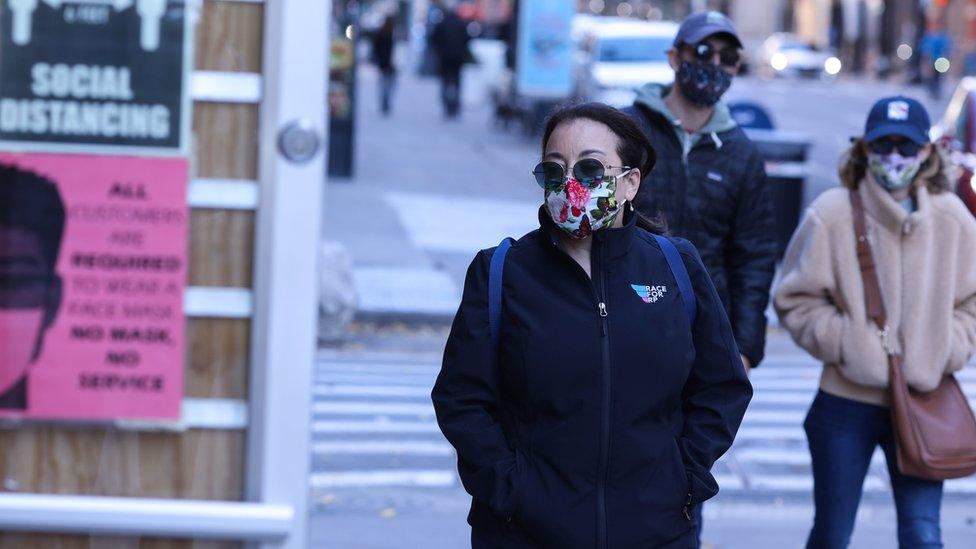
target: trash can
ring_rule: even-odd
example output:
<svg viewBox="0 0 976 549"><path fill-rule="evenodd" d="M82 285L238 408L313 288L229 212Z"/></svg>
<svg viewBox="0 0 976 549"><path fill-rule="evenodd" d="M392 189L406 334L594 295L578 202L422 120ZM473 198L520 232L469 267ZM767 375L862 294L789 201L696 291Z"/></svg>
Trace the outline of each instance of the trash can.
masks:
<svg viewBox="0 0 976 549"><path fill-rule="evenodd" d="M806 162L810 145L810 138L805 133L751 128L743 128L747 135L757 146L765 161L768 185L771 197L780 257L781 258L799 221L804 193L805 180L807 176Z"/></svg>

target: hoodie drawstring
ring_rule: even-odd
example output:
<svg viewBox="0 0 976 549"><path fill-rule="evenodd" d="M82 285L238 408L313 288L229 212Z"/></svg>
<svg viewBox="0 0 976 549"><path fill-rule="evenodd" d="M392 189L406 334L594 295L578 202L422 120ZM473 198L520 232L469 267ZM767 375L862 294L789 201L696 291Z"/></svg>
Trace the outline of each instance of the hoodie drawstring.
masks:
<svg viewBox="0 0 976 549"><path fill-rule="evenodd" d="M711 132L711 137L717 149L721 149L723 145L722 141L718 136L716 132Z"/></svg>

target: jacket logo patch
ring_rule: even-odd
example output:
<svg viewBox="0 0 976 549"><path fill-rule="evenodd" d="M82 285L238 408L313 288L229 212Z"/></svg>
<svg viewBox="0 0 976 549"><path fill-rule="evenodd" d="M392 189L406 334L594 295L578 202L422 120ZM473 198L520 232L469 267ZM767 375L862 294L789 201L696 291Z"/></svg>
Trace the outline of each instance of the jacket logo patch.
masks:
<svg viewBox="0 0 976 549"><path fill-rule="evenodd" d="M656 285L658 286L631 284L631 286L639 297L646 303L655 303L659 299L665 295L667 291L667 287L663 285Z"/></svg>
<svg viewBox="0 0 976 549"><path fill-rule="evenodd" d="M723 179L722 175L716 172L712 171L708 171L707 173L707 177L712 180L717 182L721 182Z"/></svg>

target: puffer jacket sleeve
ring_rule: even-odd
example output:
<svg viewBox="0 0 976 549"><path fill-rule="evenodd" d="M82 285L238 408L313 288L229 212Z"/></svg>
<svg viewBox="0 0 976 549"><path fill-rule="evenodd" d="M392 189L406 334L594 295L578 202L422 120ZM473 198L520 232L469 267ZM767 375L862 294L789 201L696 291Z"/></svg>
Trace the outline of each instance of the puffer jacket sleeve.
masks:
<svg viewBox="0 0 976 549"><path fill-rule="evenodd" d="M695 360L682 393L684 423L679 445L688 477L691 506L717 495L718 486L710 472L713 465L731 446L752 395L752 388L744 369L725 309L696 250L689 242L678 239L676 243L685 262L694 290L698 308L697 317L692 330L695 350Z"/></svg>
<svg viewBox="0 0 976 549"><path fill-rule="evenodd" d="M729 284L730 307L729 314L737 343L741 352L754 367L758 366L764 355L767 320L765 314L774 273L778 250L771 200L763 161L757 151L749 161L735 213L726 253L726 261Z"/></svg>
<svg viewBox="0 0 976 549"><path fill-rule="evenodd" d="M442 366L431 394L439 427L457 452L460 478L467 492L490 508L499 517L508 518L515 510L515 474L517 466L516 453L508 441L500 422L501 398L499 372L489 328L487 306L487 293L490 252L483 251L476 256L467 271L461 303L453 323L444 354Z"/></svg>
<svg viewBox="0 0 976 549"><path fill-rule="evenodd" d="M828 364L842 363L842 343L848 327L847 317L831 297L837 285L833 275L830 252L831 240L825 225L814 210L808 209L792 238L780 267L780 274L774 293L774 305L781 323L797 344L816 358Z"/></svg>
<svg viewBox="0 0 976 549"><path fill-rule="evenodd" d="M947 372L959 371L970 359L976 350L976 255L972 254L976 246L976 221L965 212L962 221L962 228L957 256L958 260L955 304L953 313L950 352Z"/></svg>

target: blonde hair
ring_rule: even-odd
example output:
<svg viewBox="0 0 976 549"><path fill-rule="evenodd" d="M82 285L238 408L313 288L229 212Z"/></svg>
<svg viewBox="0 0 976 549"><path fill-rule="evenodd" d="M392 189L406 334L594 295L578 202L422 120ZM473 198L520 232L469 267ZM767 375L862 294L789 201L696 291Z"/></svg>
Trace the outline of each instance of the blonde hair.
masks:
<svg viewBox="0 0 976 549"><path fill-rule="evenodd" d="M931 152L926 160L922 165L912 184L913 189L919 186L924 185L930 193L935 194L951 190L952 186L948 172L949 164L942 147L937 143L931 143ZM838 172L841 183L844 187L851 189L857 189L860 183L865 178L867 167L867 144L862 137L852 141L852 146L843 154Z"/></svg>

